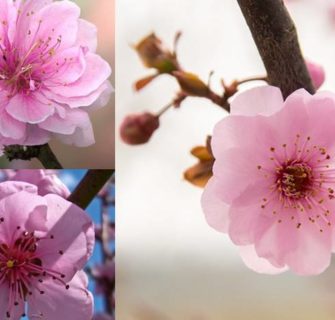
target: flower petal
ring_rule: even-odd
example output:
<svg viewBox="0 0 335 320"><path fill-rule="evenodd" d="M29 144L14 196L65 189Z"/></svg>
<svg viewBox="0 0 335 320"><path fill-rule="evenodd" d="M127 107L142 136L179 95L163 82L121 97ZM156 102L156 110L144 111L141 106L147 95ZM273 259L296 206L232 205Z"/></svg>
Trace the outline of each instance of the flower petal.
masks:
<svg viewBox="0 0 335 320"><path fill-rule="evenodd" d="M6 107L7 112L14 118L19 121L26 122L32 124L40 123L46 119L55 112L55 107L53 103L49 100L39 93L35 93L28 96L24 94L17 94L12 97L9 101Z"/></svg>
<svg viewBox="0 0 335 320"><path fill-rule="evenodd" d="M227 232L229 224L229 218L228 214L229 206L225 202L221 200L219 194L220 194L220 190L218 186L218 180L214 177L212 177L207 184L203 193L201 201L202 207L208 224L213 228L220 232Z"/></svg>
<svg viewBox="0 0 335 320"><path fill-rule="evenodd" d="M68 290L62 285L51 279L46 280L41 284L35 283L44 293L42 296L36 288L32 290L32 294L28 298L28 315L30 320L37 320L41 319L40 315L42 314L45 319L52 320L91 320L93 315L93 298L91 293L86 289L87 283L87 277L82 270L75 275L73 279L69 284L69 288Z"/></svg>
<svg viewBox="0 0 335 320"><path fill-rule="evenodd" d="M43 256L44 267L49 269L56 270L66 275L65 281L69 281L77 271L82 268L92 254L94 243L94 230L92 222L88 215L82 209L68 201L54 194L49 194L44 197L47 201L48 205L47 223L46 224L49 231L48 234L53 235L53 239L47 239L40 243L38 249L38 254Z"/></svg>
<svg viewBox="0 0 335 320"><path fill-rule="evenodd" d="M108 78L111 74L111 69L108 63L99 56L95 54L91 53L87 53L86 58L86 62L87 64L86 69L80 79L73 83L65 86L56 86L49 88L53 93L58 94L65 97L81 97L86 96L98 89Z"/></svg>
<svg viewBox="0 0 335 320"><path fill-rule="evenodd" d="M255 249L254 245L249 245L245 246L240 246L238 247L240 255L243 261L246 265L247 267L256 272L260 273L273 275L282 273L288 270L287 266L280 268L278 268L273 265L267 260L264 258L259 257L256 252Z"/></svg>
<svg viewBox="0 0 335 320"><path fill-rule="evenodd" d="M88 48L90 52L95 52L97 48L97 30L96 26L89 22L85 20L81 19L78 20L79 25L76 43L75 45L77 46L86 47Z"/></svg>
<svg viewBox="0 0 335 320"><path fill-rule="evenodd" d="M258 87L247 90L236 96L233 100L231 104L231 115L239 115L250 116L261 115L268 116L273 114L279 111L283 106L284 101L280 89L276 87L272 86L261 86L263 87Z"/></svg>

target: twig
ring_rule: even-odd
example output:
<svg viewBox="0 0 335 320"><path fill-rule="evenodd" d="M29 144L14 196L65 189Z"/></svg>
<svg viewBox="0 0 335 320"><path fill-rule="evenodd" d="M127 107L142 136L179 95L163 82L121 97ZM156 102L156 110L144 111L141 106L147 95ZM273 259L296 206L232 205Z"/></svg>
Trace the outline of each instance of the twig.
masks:
<svg viewBox="0 0 335 320"><path fill-rule="evenodd" d="M22 160L29 161L33 159L33 158L37 158L42 164L46 169L62 169L62 166L58 160L48 144L43 145L35 146L30 146L12 145L4 147L4 153L9 161L18 160Z"/></svg>
<svg viewBox="0 0 335 320"><path fill-rule="evenodd" d="M85 209L99 192L107 182L113 175L115 170L89 170L76 188L69 197L68 200L76 204L81 208Z"/></svg>
<svg viewBox="0 0 335 320"><path fill-rule="evenodd" d="M285 98L297 89L304 88L311 93L315 93L315 91L300 49L296 29L292 20L282 0L237 0L251 32L268 74L269 83L280 88Z"/></svg>

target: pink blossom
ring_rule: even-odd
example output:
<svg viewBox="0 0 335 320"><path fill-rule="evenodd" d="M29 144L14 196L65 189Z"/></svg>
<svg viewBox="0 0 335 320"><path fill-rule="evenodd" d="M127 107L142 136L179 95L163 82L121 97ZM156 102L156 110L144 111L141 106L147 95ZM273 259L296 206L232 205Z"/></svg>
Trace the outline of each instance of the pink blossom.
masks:
<svg viewBox="0 0 335 320"><path fill-rule="evenodd" d="M95 266L92 270L92 274L94 277L96 281L96 286L95 290L97 294L103 294L107 292L111 291L111 287L113 283L115 280L115 261L113 260L109 260L104 264L100 264Z"/></svg>
<svg viewBox="0 0 335 320"><path fill-rule="evenodd" d="M318 89L321 87L325 80L325 72L323 66L314 62L307 60L306 63L308 70L312 80L313 84L316 89Z"/></svg>
<svg viewBox="0 0 335 320"><path fill-rule="evenodd" d="M241 255L248 266L256 271L270 273L282 272L289 268L295 273L303 275L319 274L327 268L330 262L331 253L334 249L335 203L334 199L335 181L335 119L335 95L331 93L319 93L311 95L302 89L293 93L284 101L278 88L266 86L247 91L237 96L231 104L232 114L216 124L212 140L212 148L216 160L213 169L214 175L207 185L202 198L202 205L209 225L221 232L227 233L235 244L241 247Z"/></svg>
<svg viewBox="0 0 335 320"><path fill-rule="evenodd" d="M30 183L34 185L38 188L38 194L42 196L50 193L57 194L62 197L66 198L70 195L70 191L62 181L61 181L53 170L36 170L29 169L25 170L19 170L8 180L17 181L21 181Z"/></svg>
<svg viewBox="0 0 335 320"><path fill-rule="evenodd" d="M1 52L0 67L0 144L5 145L13 144L28 145L38 145L46 143L54 136L66 143L78 146L87 146L94 143L94 137L91 123L87 111L93 107L103 106L107 103L111 90L111 86L108 80L111 70L107 62L95 53L97 44L96 29L92 24L79 18L81 9L71 1L33 0L0 0L0 18L2 22L0 28L0 48Z"/></svg>
<svg viewBox="0 0 335 320"><path fill-rule="evenodd" d="M93 299L91 294L87 289L87 277L81 270L91 255L94 243L94 232L92 222L83 210L59 196L54 194L49 194L43 197L38 195L36 186L24 182L8 181L0 184L0 319L9 319L18 320L25 312L25 304L28 305L28 319L68 320L91 320L93 311Z"/></svg>

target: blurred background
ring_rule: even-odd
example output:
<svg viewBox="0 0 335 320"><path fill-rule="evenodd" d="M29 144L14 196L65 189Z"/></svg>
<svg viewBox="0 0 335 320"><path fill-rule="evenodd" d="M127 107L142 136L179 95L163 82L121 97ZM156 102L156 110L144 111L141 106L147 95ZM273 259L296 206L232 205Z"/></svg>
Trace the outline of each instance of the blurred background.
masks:
<svg viewBox="0 0 335 320"><path fill-rule="evenodd" d="M335 318L335 261L324 274L314 277L299 277L290 273L277 276L259 275L249 270L243 265L236 248L226 236L211 229L205 221L200 205L201 190L183 181L183 172L197 161L188 152L193 146L204 144L207 135L211 134L214 124L227 114L206 100L188 99L178 111L171 110L162 119L161 126L149 143L143 146L133 147L123 144L117 136L118 197L117 262L117 320L157 320L288 319L303 320L316 319L329 320ZM153 31L166 42L172 44L174 35L178 30L183 32L178 51L180 60L185 70L197 73L205 82L211 69L215 71L211 86L220 93L219 79L223 78L228 81L265 74L263 66L246 24L235 0L119 0L117 10L117 22L116 53L118 70L116 79L117 93L117 128L126 114L146 111L156 112L173 98L178 87L174 79L165 75L139 93L134 93L132 85L138 79L151 73L141 63L131 46ZM335 90L335 21L329 8L334 4L329 0L291 0L286 3L296 23L304 56L325 66L327 79L322 89Z"/></svg>
<svg viewBox="0 0 335 320"><path fill-rule="evenodd" d="M66 168L88 168L107 169L114 168L114 143L115 139L114 132L114 95L112 95L108 105L103 108L90 113L90 117L92 122L95 135L96 143L90 147L84 148L78 148L66 145L54 140L50 144L52 149L61 163ZM115 82L114 77L115 72L114 55L114 0L72 0L81 7L82 11L81 17L96 25L98 30L98 48L97 53L111 64L113 72L111 79L110 79L114 87ZM20 167L27 168L29 163L25 162L17 161L12 163L10 167L20 168ZM0 160L0 167L8 169L9 165L3 156ZM39 161L34 161L29 165L33 168L41 168Z"/></svg>

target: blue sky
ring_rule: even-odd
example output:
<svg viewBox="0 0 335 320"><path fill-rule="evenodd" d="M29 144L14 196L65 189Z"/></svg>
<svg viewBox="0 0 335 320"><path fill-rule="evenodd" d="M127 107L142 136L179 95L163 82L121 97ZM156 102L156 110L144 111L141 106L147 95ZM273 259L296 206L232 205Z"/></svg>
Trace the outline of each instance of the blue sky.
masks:
<svg viewBox="0 0 335 320"><path fill-rule="evenodd" d="M62 170L59 176L62 181L66 184L71 191L77 186L80 181L87 171L88 170L79 170ZM94 222L99 224L101 220L100 219L100 203L99 199L94 199L90 205L86 210L91 217ZM95 312L104 311L104 302L102 297L96 295L94 292L94 284L90 281L89 288L93 293L95 300ZM101 252L101 247L99 243L96 243L93 255L88 264L89 266L93 266L101 261L102 257ZM111 219L115 220L115 211L112 206L110 209L110 215ZM27 320L28 318L24 316L23 320Z"/></svg>

